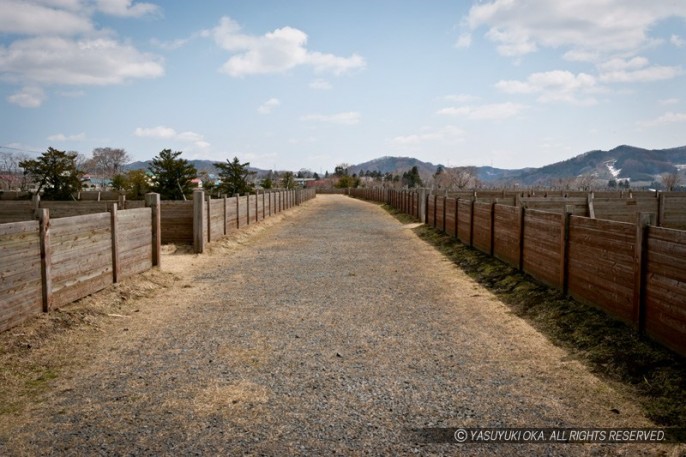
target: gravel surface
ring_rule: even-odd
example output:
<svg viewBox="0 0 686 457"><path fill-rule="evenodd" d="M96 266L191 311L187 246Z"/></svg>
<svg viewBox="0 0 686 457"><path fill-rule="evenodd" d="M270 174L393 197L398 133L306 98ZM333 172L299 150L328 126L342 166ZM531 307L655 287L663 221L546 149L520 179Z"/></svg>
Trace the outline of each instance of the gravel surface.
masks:
<svg viewBox="0 0 686 457"><path fill-rule="evenodd" d="M676 449L670 446L578 444L467 444L422 442L410 429L435 427L647 427L652 425L630 400L545 339L489 293L378 206L337 195L322 195L298 208L213 245L205 256L177 253L163 256L163 269L175 279L152 298L138 298L137 311L113 320L87 348L73 348L79 366L59 374L44 396L0 425L0 455L491 455L673 455Z"/></svg>

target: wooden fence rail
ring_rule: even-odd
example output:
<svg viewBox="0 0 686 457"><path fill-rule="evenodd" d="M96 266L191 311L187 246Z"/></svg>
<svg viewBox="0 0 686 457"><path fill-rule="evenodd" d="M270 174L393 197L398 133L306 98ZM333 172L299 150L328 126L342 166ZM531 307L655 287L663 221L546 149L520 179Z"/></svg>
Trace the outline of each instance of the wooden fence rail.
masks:
<svg viewBox="0 0 686 457"><path fill-rule="evenodd" d="M52 209L40 208L37 212L38 219L0 224L0 331L13 327L33 314L57 308L100 290L127 277L140 273L160 264L161 242L194 243L196 252L203 252L205 245L249 224L254 223L315 197L314 189L262 192L256 195L206 200L203 191L196 192L192 201L160 202L158 194L147 194L144 208L120 210L117 203L108 202L109 212L57 218L51 218ZM66 208L74 208L82 202L67 202ZM93 212L91 207L79 209ZM31 214L36 214L36 208L31 208ZM101 204L105 202L85 202Z"/></svg>
<svg viewBox="0 0 686 457"><path fill-rule="evenodd" d="M682 224L681 214L686 213L686 194L665 194L659 197L645 196L631 203L621 199L619 211L604 205L594 218L583 214L582 196L576 195L571 199L557 195L545 204L535 201L536 210L525 203L521 205L502 204L472 195L454 198L445 196L423 194L419 191L395 190L351 189L350 196L386 203L401 211L409 211L404 201L414 195L422 195L424 214L417 217L431 227L449 234L464 243L514 266L539 281L579 301L595 306L682 355L686 355L686 231L655 226L658 220ZM611 213L625 221L601 220L597 216Z"/></svg>
<svg viewBox="0 0 686 457"><path fill-rule="evenodd" d="M42 311L46 312L98 291L128 276L137 274L160 264L160 218L158 194L148 194L145 199L149 207L119 211L115 202L109 212L52 219L48 208L39 209L38 220L0 224L0 331L16 325L30 316Z"/></svg>
<svg viewBox="0 0 686 457"><path fill-rule="evenodd" d="M214 199L206 198L202 190L195 190L193 201L185 202L190 208L189 213L178 220L185 221L186 230L184 240L191 238L195 253L202 253L207 243L214 241L242 227L262 221L266 218L291 208L315 197L315 189L297 189L293 190L261 191L255 194ZM165 243L163 222L162 238ZM165 209L163 201L162 206L162 215Z"/></svg>

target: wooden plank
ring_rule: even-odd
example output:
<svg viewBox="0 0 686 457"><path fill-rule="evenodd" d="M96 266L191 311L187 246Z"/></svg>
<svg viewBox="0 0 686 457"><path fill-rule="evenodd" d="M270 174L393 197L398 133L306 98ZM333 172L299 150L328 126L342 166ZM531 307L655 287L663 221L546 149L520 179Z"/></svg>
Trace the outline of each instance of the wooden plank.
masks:
<svg viewBox="0 0 686 457"><path fill-rule="evenodd" d="M108 235L107 237L103 236L91 239L77 243L66 243L56 244L51 241L52 258L51 263L54 267L66 262L77 262L82 261L87 258L102 251L111 249L111 239Z"/></svg>
<svg viewBox="0 0 686 457"><path fill-rule="evenodd" d="M0 290L6 287L12 287L15 282L28 281L34 278L40 278L40 257L38 254L37 256L25 259L23 263L17 265L16 268L7 270L0 272Z"/></svg>
<svg viewBox="0 0 686 457"><path fill-rule="evenodd" d="M111 269L96 271L92 275L75 280L66 285L59 290L54 292L54 307L56 308L70 303L107 287L111 284Z"/></svg>
<svg viewBox="0 0 686 457"><path fill-rule="evenodd" d="M18 236L24 234L30 234L34 233L38 231L39 222L36 220L30 220L32 221L18 222L8 223L4 224L0 224L0 242L4 242L5 237L11 238L9 237Z"/></svg>
<svg viewBox="0 0 686 457"><path fill-rule="evenodd" d="M89 258L88 262L80 263L65 263L57 265L52 265L51 276L53 290L57 290L76 278L77 279L82 276L88 276L95 271L108 271L112 274L111 252L103 252Z"/></svg>

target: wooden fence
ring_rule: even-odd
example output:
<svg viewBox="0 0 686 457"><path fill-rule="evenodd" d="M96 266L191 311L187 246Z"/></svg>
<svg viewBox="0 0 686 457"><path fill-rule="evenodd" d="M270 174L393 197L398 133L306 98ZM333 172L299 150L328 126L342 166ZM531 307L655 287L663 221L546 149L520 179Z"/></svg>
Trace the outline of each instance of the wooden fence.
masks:
<svg viewBox="0 0 686 457"><path fill-rule="evenodd" d="M686 195L674 193L640 200L633 205L621 198L621 204L655 211L645 212L633 208L629 211L622 210L611 213L627 221L605 220L575 214L580 211L577 200L551 200L555 207L546 207L547 211L486 201L477 201L474 197L460 198L432 195L425 195L425 212L417 217L428 225L455 237L464 243L514 266L541 282L581 302L595 306L682 355L686 355L686 231L655 226L659 216L663 223L682 224ZM410 191L352 189L352 196L386 203L402 211L406 208L402 194L421 195L418 191ZM571 203L561 208L559 203Z"/></svg>
<svg viewBox="0 0 686 457"><path fill-rule="evenodd" d="M217 199L206 199L202 191L195 192L192 201L160 202L158 194L147 194L145 207L120 210L114 202L42 202L48 206L59 203L51 208L30 209L31 220L0 224L0 331L13 327L32 315L62 306L100 290L129 276L143 272L160 263L160 246L163 241L194 244L196 252L202 252L206 244L242 227L255 223L315 197L315 189L267 192L254 195ZM91 211L88 215L64 216L66 211ZM53 211L64 217L52 218ZM107 205L103 207L92 207L92 203ZM33 204L33 202L8 202ZM98 208L104 211L94 213Z"/></svg>
<svg viewBox="0 0 686 457"><path fill-rule="evenodd" d="M290 208L316 196L314 189L260 191L256 194L209 200L202 204L194 199L183 201L160 201L161 223L161 243L191 244L195 246L196 252L202 252L204 244L227 234L231 231L263 220L267 217ZM34 220L38 210L46 208L50 210L51 219L108 212L115 203L120 210L145 207L145 202L128 200L123 197L116 201L108 200L99 200L94 196L103 197L109 195L92 192L83 194L92 195L79 201L47 201L38 199L18 201L0 201L0 224L14 222Z"/></svg>
<svg viewBox="0 0 686 457"><path fill-rule="evenodd" d="M145 201L133 201L127 200L122 195L120 198L112 200L103 200L92 198L87 198L76 201L46 201L34 196L34 200L18 200L0 201L0 224L14 222L28 221L34 219L38 210L43 209L49 209L51 218L53 219L80 215L100 213L109 211L113 204L117 204L119 210L145 207Z"/></svg>
<svg viewBox="0 0 686 457"><path fill-rule="evenodd" d="M42 311L47 312L100 290L126 277L140 273L160 263L160 218L158 194L149 194L145 197L149 207L118 211L117 204L113 205L110 212L51 219L49 209L39 209L39 220L0 224L0 331L16 325L30 316Z"/></svg>
<svg viewBox="0 0 686 457"><path fill-rule="evenodd" d="M200 253L204 251L205 245L247 225L258 223L266 218L287 210L315 197L315 189L296 189L294 190L261 191L255 194L214 199L206 198L203 191L199 190L194 192L193 200L188 202L182 202L191 211L169 220L178 226L183 224L183 232L177 230L178 242L189 242L193 244L195 252ZM165 238L165 223L163 218L162 227L162 242L172 242L169 238ZM164 219L165 202L162 202L162 214Z"/></svg>

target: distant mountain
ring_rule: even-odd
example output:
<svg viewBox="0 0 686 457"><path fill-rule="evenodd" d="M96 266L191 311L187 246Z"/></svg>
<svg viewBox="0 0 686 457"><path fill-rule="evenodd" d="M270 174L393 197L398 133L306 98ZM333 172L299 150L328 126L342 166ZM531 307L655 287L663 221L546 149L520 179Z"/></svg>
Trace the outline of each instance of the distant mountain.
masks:
<svg viewBox="0 0 686 457"><path fill-rule="evenodd" d="M609 180L613 179L622 180L628 179L634 184L643 184L647 185L654 181L659 181L662 174L686 167L686 146L660 150L650 150L623 145L608 151L597 150L584 153L570 159L535 169L524 171L517 177L521 184L530 185L539 185L553 183L561 179L572 178L585 175L593 177L599 180Z"/></svg>
<svg viewBox="0 0 686 457"><path fill-rule="evenodd" d="M188 160L198 171L205 171L216 174L218 171L214 165L218 161L202 160ZM128 164L124 167L128 170L138 170L140 169L147 170L151 164L151 160L146 161L139 161ZM249 170L257 172L259 175L267 173L269 171L253 167L249 167L248 166Z"/></svg>
<svg viewBox="0 0 686 457"><path fill-rule="evenodd" d="M628 179L635 185L648 185L655 181L659 182L661 174L678 170L686 170L686 146L660 150L650 150L624 145L608 151L597 150L584 153L570 159L538 168L502 169L486 166L474 167L480 182L491 185L511 185L516 183L521 186L556 185L562 181L582 176L589 176L599 181L622 180ZM378 171L385 173L401 174L416 165L423 178L435 174L438 165L407 157L390 157L386 156L349 167L350 173L358 173L366 171Z"/></svg>
<svg viewBox="0 0 686 457"><path fill-rule="evenodd" d="M413 166L417 166L420 175L432 175L436 172L437 166L429 162L424 162L415 158L407 157L399 157L386 156L356 165L353 165L348 168L350 174L358 174L368 171L378 171L383 174L390 173L403 175L402 173L410 170Z"/></svg>

